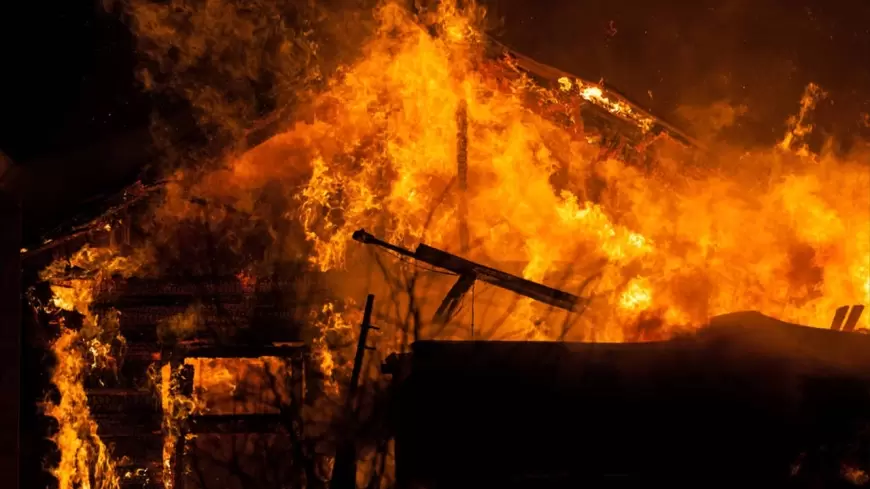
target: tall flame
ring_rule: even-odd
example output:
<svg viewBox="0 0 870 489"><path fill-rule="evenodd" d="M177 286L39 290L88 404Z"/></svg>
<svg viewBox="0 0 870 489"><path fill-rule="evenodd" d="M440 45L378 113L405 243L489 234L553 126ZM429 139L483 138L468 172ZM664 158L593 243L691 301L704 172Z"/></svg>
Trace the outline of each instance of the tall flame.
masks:
<svg viewBox="0 0 870 489"><path fill-rule="evenodd" d="M543 93L523 78L506 81L498 64L486 60L458 9L442 7L435 19L435 37L402 8L388 2L377 11L379 27L359 61L345 68L314 101L313 120L300 121L259 147L232 160L228 169L208 176L195 192L233 202L272 181L289 181L287 175L311 172L299 195L299 214L314 250L311 260L323 270L344 269L354 252L349 235L359 227L375 229L388 240L408 245L421 242L455 251L459 242L456 206L456 113L461 100L468 105L468 225L473 246L469 258L505 267L518 262L525 277L545 281L559 276L565 289L577 288L590 274L599 273L578 338L620 341L639 338L634 328L639 319L653 314L662 320L661 335L673 329L704 324L712 315L751 308L787 320L824 327L839 304L866 303L870 249L870 178L866 155L858 154L849 160L792 147L807 133L811 108L822 92L812 85L781 146L765 152L723 148L703 156L703 166L674 152L665 141L652 147L657 163L650 171L612 157L601 158L600 146L580 128L551 121L528 104L530 93ZM608 105L596 88L564 79L547 100L559 100L558 93L578 87L582 99ZM536 303L516 308L510 317L526 325L521 331L538 328L543 313ZM617 104L608 110L627 111Z"/></svg>
<svg viewBox="0 0 870 489"><path fill-rule="evenodd" d="M97 424L91 417L83 382L88 369L79 333L65 328L52 345L52 349L57 358L57 364L52 375L52 381L58 388L60 395L59 402L49 404L45 413L58 421L58 432L52 439L57 445L61 455L59 465L52 470L58 481L59 489L114 489L119 487L119 479L107 448L97 433Z"/></svg>
<svg viewBox="0 0 870 489"><path fill-rule="evenodd" d="M119 482L109 450L98 435L97 425L91 416L84 384L86 377L95 371L116 366L113 356L117 351L112 344L124 343L118 331L118 316L110 312L99 315L94 313L90 307L101 281L115 274L122 275L135 273L143 263L141 255L125 257L108 248L93 248L85 246L68 260L58 260L41 273L43 278L52 282L52 303L49 310L77 312L82 318L81 328L75 329L67 326L64 319L60 318L61 332L50 346L57 362L50 379L58 391L60 400L47 402L46 414L57 420L58 432L53 438L60 452L59 465L52 470L59 482L59 489L112 489L118 487ZM64 279L68 269L76 270L81 277Z"/></svg>

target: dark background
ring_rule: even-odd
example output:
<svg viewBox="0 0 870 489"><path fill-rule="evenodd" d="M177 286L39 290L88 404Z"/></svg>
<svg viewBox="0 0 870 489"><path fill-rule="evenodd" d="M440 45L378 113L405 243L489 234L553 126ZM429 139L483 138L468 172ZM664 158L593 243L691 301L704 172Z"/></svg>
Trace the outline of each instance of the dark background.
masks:
<svg viewBox="0 0 870 489"><path fill-rule="evenodd" d="M820 129L845 141L868 129L860 124L861 114L870 112L870 0L674 0L652 1L618 0L556 1L488 0L490 19L503 21L494 31L506 44L539 60L591 80L602 79L657 115L685 127L676 110L683 105L704 106L717 101L748 105L751 109L729 136L741 144L770 144L784 134L786 117L795 113L804 87L813 80L831 94L819 111ZM148 119L155 106L153 97L143 93L134 76L136 60L130 33L116 15L108 14L95 0L70 0L51 4L36 2L1 2L0 29L3 68L0 77L0 148L21 168L29 168L30 176L15 184L23 194L39 196L25 200L25 213L42 206L42 216L92 195L110 183L129 179L132 171L147 162ZM72 193L66 201L59 198Z"/></svg>

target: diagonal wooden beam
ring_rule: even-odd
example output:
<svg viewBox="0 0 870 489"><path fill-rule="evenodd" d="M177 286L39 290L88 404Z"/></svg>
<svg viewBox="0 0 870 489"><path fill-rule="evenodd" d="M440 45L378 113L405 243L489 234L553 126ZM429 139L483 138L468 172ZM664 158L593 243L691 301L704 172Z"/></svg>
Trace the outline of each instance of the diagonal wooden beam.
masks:
<svg viewBox="0 0 870 489"><path fill-rule="evenodd" d="M462 299L472 287L476 277L474 273L461 274L457 280L448 292L435 314L434 319L437 324L446 324L455 314Z"/></svg>
<svg viewBox="0 0 870 489"><path fill-rule="evenodd" d="M391 250L399 254L460 275L473 275L476 279L552 306L569 311L576 311L581 305L580 298L572 294L531 281L460 257L421 243L414 252L381 240L361 229L353 233L353 239L365 244L371 244Z"/></svg>

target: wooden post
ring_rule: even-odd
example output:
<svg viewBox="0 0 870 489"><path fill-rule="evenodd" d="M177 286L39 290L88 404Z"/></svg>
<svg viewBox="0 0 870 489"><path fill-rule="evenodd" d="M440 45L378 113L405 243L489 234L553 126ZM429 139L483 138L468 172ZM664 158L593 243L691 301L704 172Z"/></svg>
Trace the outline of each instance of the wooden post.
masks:
<svg viewBox="0 0 870 489"><path fill-rule="evenodd" d="M173 398L180 396L187 397L192 396L194 374L192 365L185 365L178 361L172 361L170 375L170 388ZM186 418L177 420L180 424L176 441L173 459L173 489L184 489L185 464L184 457L186 448L187 422ZM173 412L169 414L176 417L177 413Z"/></svg>
<svg viewBox="0 0 870 489"><path fill-rule="evenodd" d="M345 430L345 436L337 450L332 480L330 485L331 489L354 489L356 485L357 458L353 425L356 420L356 395L366 347L366 340L369 329L378 329L370 326L370 321L373 307L374 295L368 294L366 303L350 383L346 400L345 413L352 429Z"/></svg>
<svg viewBox="0 0 870 489"><path fill-rule="evenodd" d="M460 248L462 254L467 255L469 248L469 234L467 222L467 184L468 162L468 130L467 103L465 99L461 99L459 103L456 114L457 126L457 175L459 190L459 204L458 208L459 226Z"/></svg>

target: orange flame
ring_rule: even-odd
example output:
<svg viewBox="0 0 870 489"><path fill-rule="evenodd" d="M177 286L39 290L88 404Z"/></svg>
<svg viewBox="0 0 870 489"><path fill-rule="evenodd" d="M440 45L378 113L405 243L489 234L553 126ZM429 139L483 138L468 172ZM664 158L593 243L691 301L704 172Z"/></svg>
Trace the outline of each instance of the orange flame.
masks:
<svg viewBox="0 0 870 489"><path fill-rule="evenodd" d="M53 472L58 479L60 489L86 488L109 489L118 487L119 481L109 451L97 433L97 426L91 416L84 384L86 376L92 371L115 366L112 342L124 342L118 331L118 314L107 313L101 316L93 313L90 306L100 281L115 274L128 275L136 272L144 262L134 258L120 256L112 249L84 247L67 261L57 261L41 273L43 279L52 281L52 306L58 310L78 312L83 318L82 329L74 330L65 326L61 317L61 333L51 346L57 362L51 378L60 395L59 403L48 402L46 413L57 420L59 429L53 439L60 450L60 462ZM59 282L54 280L65 276L70 266L89 278L70 279Z"/></svg>
<svg viewBox="0 0 870 489"><path fill-rule="evenodd" d="M89 489L114 489L119 487L119 479L107 448L97 433L97 425L91 417L83 382L88 368L83 353L80 334L65 328L52 345L52 349L57 359L57 365L52 374L52 381L58 388L61 400L57 403L49 403L45 413L58 421L58 433L52 437L60 452L60 462L53 472L58 480L60 489L84 488Z"/></svg>
<svg viewBox="0 0 870 489"><path fill-rule="evenodd" d="M652 122L621 102L609 99L600 87L565 77L550 91L525 78L503 79L504 64L486 59L477 25L481 10L440 1L438 9L415 18L396 3L384 3L375 12L376 28L357 61L340 68L286 129L257 147L231 157L224 168L193 177L185 172L169 185L163 205L153 211L165 224L191 215L190 195L229 205L276 228L283 221L299 221L311 247L310 262L322 271L337 271L336 288L360 298L368 291L393 292L384 284L361 284L368 261L349 237L361 226L405 247L422 242L452 251L458 249L457 109L467 107L467 223L472 247L467 257L587 296L588 306L571 331L557 331L558 316L531 300L482 292L478 300L502 313L473 317L487 338L568 339L623 341L663 337L681 329L700 326L715 315L750 308L789 321L825 327L838 305L870 302L870 171L867 153L846 158L811 154L806 144L813 107L824 93L811 84L781 144L766 152L721 148L717 154L684 155L660 140L650 147L656 163L648 170L603 153L598 137L573 119L556 121L538 105L563 104L563 113L573 113L570 94L648 129ZM110 357L104 332L111 321L92 314L93 280L72 278L53 288L55 307L79 312L87 319L81 332L64 331L54 348L61 361L55 375L62 399L51 411L61 424L62 461L57 473L66 489L96 477L105 489L118 483L89 413L82 384L88 352L95 360ZM221 2L210 2L204 11L180 7L181 24L206 25L206 34L185 36L178 71L185 74L204 59L215 64L238 55L222 34L266 50L257 35L268 17L236 19L240 12ZM327 302L310 343L330 395L335 396L349 362L330 346L329 335L354 336L354 323ZM253 115L244 97L225 97L212 89L194 91L181 84L198 109L237 137ZM183 34L169 9L144 2L136 8L138 30L167 45ZM85 249L71 261L98 278L107 272L136 273L143 260L119 257L113 250ZM180 418L202 407L194 400L171 395L167 366L162 383L167 439L164 461L168 463ZM282 34L265 67L254 61L224 70L236 79L255 80L262 69L287 68L281 79L296 77L298 64L279 62L292 43ZM257 213L257 194L277 181L294 203L274 218ZM436 280L419 304L432 310L451 284ZM166 323L166 331L180 337L195 328L193 315ZM654 314L663 326L659 334L638 336L637 325ZM214 371L203 381L228 385L229 364L210 364ZM45 277L63 277L65 263L48 269ZM468 326L474 307L457 317L459 326ZM290 256L286 242L274 254ZM870 315L865 315L859 327L870 328ZM464 331L442 335L468 338ZM418 23L427 22L438 36ZM167 465L163 480L172 479Z"/></svg>
<svg viewBox="0 0 870 489"><path fill-rule="evenodd" d="M784 320L825 327L838 305L867 302L870 261L870 177L864 153L848 159L810 153L802 141L810 130L811 109L824 92L811 84L782 144L768 151L719 148L716 154L685 154L660 138L648 148L657 162L648 170L604 153L597 137L573 119L554 121L531 100L551 105L576 103L569 93L647 128L649 121L626 105L606 97L600 87L564 77L552 90L538 87L525 77L505 79L503 62L487 60L477 28L479 8L458 9L452 2L439 2L438 8L416 18L395 3L384 3L375 12L376 28L357 61L341 68L288 128L257 147L231 158L224 169L209 172L167 200L162 212L184 215L184 198L192 194L254 213L253 196L268 184L284 183L299 205L284 212L282 219L299 219L312 250L310 261L322 270L348 270L342 281L352 283L365 263L349 236L361 226L390 241L411 247L420 241L449 251L458 249L457 109L465 103L468 125L467 223L472 247L466 257L576 292L582 284L591 300L577 326L564 339L632 341L637 321L653 312L664 320L661 334L703 324L713 315L751 308ZM535 303L516 303L509 295L488 297L491 307L510 312L502 323L479 326L489 337L510 337L509 330L524 331L520 337L553 338L544 324L558 322L558 317ZM643 308L620 298L631 294L635 277L643 277L648 298ZM446 291L446 282L427 293L434 301ZM860 327L870 326L870 316L863 317ZM300 175L308 180L297 192ZM468 326L469 313L457 319ZM574 113L567 104L560 114Z"/></svg>

